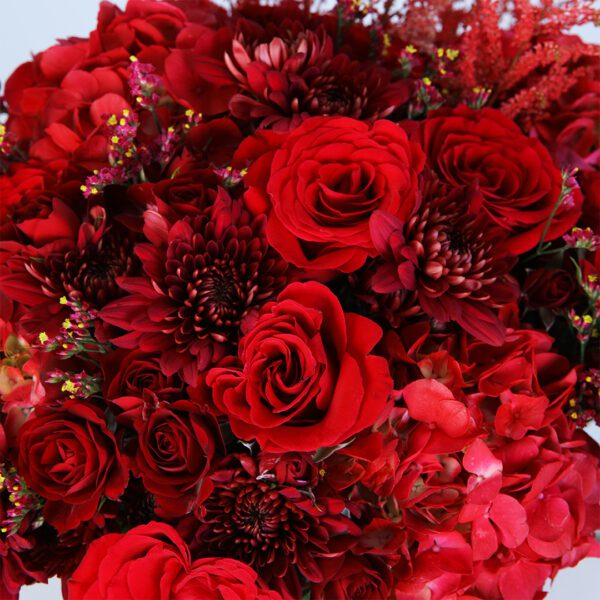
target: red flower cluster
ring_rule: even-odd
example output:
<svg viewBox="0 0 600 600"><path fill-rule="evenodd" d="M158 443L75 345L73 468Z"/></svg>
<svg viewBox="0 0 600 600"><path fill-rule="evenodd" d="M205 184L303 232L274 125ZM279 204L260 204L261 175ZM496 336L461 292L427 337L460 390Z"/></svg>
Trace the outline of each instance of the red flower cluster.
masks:
<svg viewBox="0 0 600 600"><path fill-rule="evenodd" d="M69 598L281 599L534 600L557 571L599 551L593 533L600 525L600 467L598 446L582 428L600 418L600 237L597 214L598 49L563 31L597 17L586 0L560 6L478 0L469 15L449 0L412 1L396 14L391 3L338 2L333 12L318 12L309 2L240 0L228 12L206 0L130 0L123 11L104 1L90 37L65 39L18 68L7 81L1 101L0 153L0 597L17 599L21 586L59 575Z"/></svg>

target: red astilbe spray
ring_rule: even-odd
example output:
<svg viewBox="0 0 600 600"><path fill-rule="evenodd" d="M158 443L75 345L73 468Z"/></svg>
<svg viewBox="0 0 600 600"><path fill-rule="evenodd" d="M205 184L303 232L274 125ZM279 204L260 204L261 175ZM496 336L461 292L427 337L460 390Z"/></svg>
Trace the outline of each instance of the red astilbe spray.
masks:
<svg viewBox="0 0 600 600"><path fill-rule="evenodd" d="M599 23L600 12L593 8L593 0L572 0L556 5L548 0L543 0L540 6L535 6L528 0L515 0L511 10L498 0L477 0L464 24L466 30L461 41L457 86L464 93L481 86L492 89L491 104L498 105L505 114L529 128L532 119L544 115L550 105L575 85L580 78L593 76L598 56L598 48L583 42L576 36L566 36L562 33L574 26L591 22ZM501 25L507 21L513 24L510 31Z"/></svg>

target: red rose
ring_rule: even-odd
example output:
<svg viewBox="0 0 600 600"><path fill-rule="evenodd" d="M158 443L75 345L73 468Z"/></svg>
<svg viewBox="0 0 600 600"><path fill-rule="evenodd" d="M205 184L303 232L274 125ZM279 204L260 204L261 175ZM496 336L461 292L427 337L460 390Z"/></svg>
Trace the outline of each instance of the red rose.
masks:
<svg viewBox="0 0 600 600"><path fill-rule="evenodd" d="M104 387L103 391L106 399L111 400L124 396L145 397L149 396L163 401L173 400L183 397L183 381L175 374L166 376L161 370L158 357L147 354L137 350L129 351L117 350L110 353L103 358L102 367L104 378Z"/></svg>
<svg viewBox="0 0 600 600"><path fill-rule="evenodd" d="M376 255L369 232L369 217L376 210L384 210L405 220L416 205L417 177L423 166L423 155L417 145L410 142L402 128L388 121L380 120L371 125L354 119L339 117L315 117L307 120L290 134L273 158L267 189L272 204L266 233L269 241L287 261L301 268L322 269L338 269L349 273L363 265L367 257Z"/></svg>
<svg viewBox="0 0 600 600"><path fill-rule="evenodd" d="M280 485L298 487L306 486L313 487L317 485L319 477L319 470L317 465L308 454L294 452L277 454L262 453L259 457L259 464L260 478L265 481L270 482L276 482Z"/></svg>
<svg viewBox="0 0 600 600"><path fill-rule="evenodd" d="M523 291L527 297L527 302L530 307L535 308L545 307L546 308L556 308L573 304L579 294L579 286L573 275L566 270L562 269L555 269L539 268L529 273L524 283Z"/></svg>
<svg viewBox="0 0 600 600"><path fill-rule="evenodd" d="M322 284L311 282L290 284L278 297L278 301L267 304L262 310L254 329L239 342L239 362L211 370L206 380L213 390L215 404L229 417L233 432L243 439L257 439L263 449L269 451L312 451L320 447L335 445L374 423L383 410L392 388L392 383L385 359L368 354L381 337L381 328L367 318L353 314L345 314L337 298Z"/></svg>
<svg viewBox="0 0 600 600"><path fill-rule="evenodd" d="M208 206L214 203L217 194L215 189L219 180L212 169L198 169L192 168L183 176L181 172L185 165L181 163L176 166L177 176L162 180L156 183L142 183L131 186L127 192L127 200L142 211L153 205L161 205L161 211L172 211L180 217L197 215Z"/></svg>
<svg viewBox="0 0 600 600"><path fill-rule="evenodd" d="M366 556L358 557L346 552L347 554L323 561L321 562L324 573L323 581L315 584L311 588L311 598L317 600L340 599L346 600L363 598L371 600L385 600L390 598L392 583L391 571L388 564L382 558Z"/></svg>
<svg viewBox="0 0 600 600"><path fill-rule="evenodd" d="M81 521L92 519L102 496L116 500L124 490L127 480L127 472L123 465L113 434L108 430L104 416L98 409L77 401L69 401L59 408L39 406L18 432L18 470L31 488L45 498L44 518L60 532L75 528Z"/></svg>
<svg viewBox="0 0 600 600"><path fill-rule="evenodd" d="M207 473L219 443L220 435L216 421L189 401L181 400L158 408L144 418L135 418L134 425L138 435L135 455L132 461L132 468L135 474L141 476L146 489L154 494L158 505L156 511L160 517L175 517L188 513L198 497L206 497L213 488L202 480ZM118 404L122 401L134 399L121 398L114 402Z"/></svg>
<svg viewBox="0 0 600 600"><path fill-rule="evenodd" d="M92 543L78 568L68 582L68 596L70 600L105 598L109 600L119 600L147 598L168 598L174 600L188 600L194 598L206 600L276 600L281 597L277 593L259 590L256 581L257 575L250 567L236 560L224 558L208 558L192 561L188 547L173 527L162 523L153 522L133 528L124 534L107 534Z"/></svg>
<svg viewBox="0 0 600 600"><path fill-rule="evenodd" d="M464 106L436 111L423 122L419 136L431 166L443 181L453 186L462 186L477 182L482 196L481 206L470 206L473 213L483 209L497 226L510 234L502 248L519 255L537 244L558 200L561 190L561 174L547 151L538 140L526 137L514 122L498 111L491 109L475 110ZM580 213L581 196L578 190L573 196L574 206L564 202L553 218L545 239L555 239L575 224Z"/></svg>

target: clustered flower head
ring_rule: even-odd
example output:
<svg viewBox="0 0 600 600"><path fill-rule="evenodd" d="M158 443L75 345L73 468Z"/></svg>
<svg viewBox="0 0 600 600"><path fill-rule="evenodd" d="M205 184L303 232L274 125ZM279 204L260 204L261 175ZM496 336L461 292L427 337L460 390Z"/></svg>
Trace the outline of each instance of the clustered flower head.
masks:
<svg viewBox="0 0 600 600"><path fill-rule="evenodd" d="M143 148L140 152L136 146L136 138L139 122L137 115L128 109L124 109L120 116L113 114L106 119L106 136L109 142L108 159L110 166L94 171L94 174L86 178L86 183L80 187L86 199L101 192L107 185L122 184L136 180L143 167Z"/></svg>
<svg viewBox="0 0 600 600"><path fill-rule="evenodd" d="M600 248L600 235L594 233L594 231L589 227L584 228L578 227L573 227L571 231L563 236L563 238L567 245L572 248L581 248L592 252Z"/></svg>
<svg viewBox="0 0 600 600"><path fill-rule="evenodd" d="M129 86L131 95L134 97L136 102L143 108L147 109L156 106L160 100L160 96L158 92L162 84L161 78L155 74L155 69L153 65L140 62L134 55L130 57L131 64L129 68Z"/></svg>
<svg viewBox="0 0 600 600"><path fill-rule="evenodd" d="M378 2L346 0L327 11L321 3L241 0L225 11L208 0L129 0L124 9L100 2L97 26L88 38L70 37L34 56L5 81L0 108L0 597L15 600L22 586L59 576L70 600L89 598L257 599L536 600L558 572L595 553L600 485L599 446L585 431L600 420L600 257L597 47L570 33L572 27L599 19L590 0L565 3L477 0L469 11L453 0Z"/></svg>

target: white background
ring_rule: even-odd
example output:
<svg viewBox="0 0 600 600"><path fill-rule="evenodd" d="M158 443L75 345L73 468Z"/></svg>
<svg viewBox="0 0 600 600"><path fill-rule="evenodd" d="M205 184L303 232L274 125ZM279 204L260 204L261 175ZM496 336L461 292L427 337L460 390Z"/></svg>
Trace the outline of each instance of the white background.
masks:
<svg viewBox="0 0 600 600"><path fill-rule="evenodd" d="M32 52L39 52L52 45L57 38L73 36L86 36L94 27L99 0L0 0L1 19L2 25L0 32L0 82L4 82L14 68L30 58ZM585 559L576 568L563 570L555 580L548 596L549 600L597 600L600 586L600 577L596 574L600 564L599 559ZM21 595L22 600L57 600L61 599L60 582L55 579L48 585L35 585L22 588ZM583 38L600 44L600 31L589 24L577 31ZM124 7L126 0L112 0L114 4ZM217 0L217 4L224 5L228 2ZM598 430L594 436L598 440Z"/></svg>

